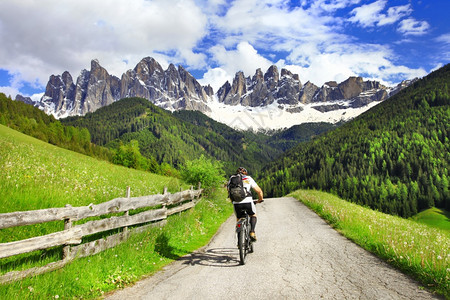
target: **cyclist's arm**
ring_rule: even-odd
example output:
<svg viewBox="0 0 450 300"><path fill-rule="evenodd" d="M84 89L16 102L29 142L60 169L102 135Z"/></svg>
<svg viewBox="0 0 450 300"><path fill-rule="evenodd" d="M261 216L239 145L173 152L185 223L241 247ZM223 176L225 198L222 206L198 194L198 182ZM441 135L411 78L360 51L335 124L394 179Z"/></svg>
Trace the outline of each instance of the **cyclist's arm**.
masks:
<svg viewBox="0 0 450 300"><path fill-rule="evenodd" d="M262 189L258 186L257 185L253 187L253 189L256 193L258 196L258 202L262 202L263 200L263 193Z"/></svg>

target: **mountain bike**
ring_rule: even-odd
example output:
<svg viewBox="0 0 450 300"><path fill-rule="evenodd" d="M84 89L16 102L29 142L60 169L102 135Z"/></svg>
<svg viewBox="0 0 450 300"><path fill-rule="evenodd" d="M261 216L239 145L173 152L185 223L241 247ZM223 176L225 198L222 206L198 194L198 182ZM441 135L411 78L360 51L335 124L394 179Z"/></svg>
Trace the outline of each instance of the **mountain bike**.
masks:
<svg viewBox="0 0 450 300"><path fill-rule="evenodd" d="M248 253L252 253L254 251L252 238L251 240L250 235L250 217L245 210L245 216L239 219L236 224L236 231L238 242L239 256L241 265L245 264L246 257ZM255 200L254 203L258 203Z"/></svg>

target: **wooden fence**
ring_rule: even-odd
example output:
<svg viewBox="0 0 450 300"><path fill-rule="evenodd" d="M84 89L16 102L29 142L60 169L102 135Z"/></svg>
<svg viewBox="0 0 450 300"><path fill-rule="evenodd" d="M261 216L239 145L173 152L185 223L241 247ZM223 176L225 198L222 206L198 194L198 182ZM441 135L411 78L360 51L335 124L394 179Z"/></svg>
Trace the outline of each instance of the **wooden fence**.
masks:
<svg viewBox="0 0 450 300"><path fill-rule="evenodd" d="M151 226L162 226L168 216L191 208L196 205L203 191L199 185L198 190L191 189L172 194L168 193L165 187L163 194L135 197L130 197L130 190L128 186L126 198L117 198L107 202L95 205L91 204L83 207L74 207L67 205L62 208L53 208L29 211L6 213L0 214L0 229L56 221L64 221L64 230L41 236L0 244L0 259L16 255L63 245L63 259L59 261L50 263L42 267L37 267L22 271L12 271L0 276L0 283L4 283L43 273L60 268L76 258L90 256L115 246L126 240L131 232L142 231ZM102 232L122 228L122 232L93 241L81 244L83 237ZM72 222L87 218L123 212L122 216L112 216L105 219L91 221L74 226ZM161 208L153 209L130 215L129 211L138 209L155 207L160 205ZM128 226L136 225L142 225L129 230Z"/></svg>

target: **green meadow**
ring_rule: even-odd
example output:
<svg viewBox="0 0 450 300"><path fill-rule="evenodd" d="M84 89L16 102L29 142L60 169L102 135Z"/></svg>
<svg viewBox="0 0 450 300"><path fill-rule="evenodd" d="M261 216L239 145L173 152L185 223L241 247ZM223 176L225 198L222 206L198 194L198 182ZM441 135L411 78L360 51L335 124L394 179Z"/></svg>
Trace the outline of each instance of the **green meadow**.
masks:
<svg viewBox="0 0 450 300"><path fill-rule="evenodd" d="M0 213L56 207L62 207L66 205L81 206L105 202L115 198L125 196L127 186L131 186L131 197L161 193L166 186L171 193L190 187L177 179L158 175L118 166L51 145L0 125L0 209ZM127 242L93 256L78 259L61 269L41 275L6 284L0 285L0 299L82 299L97 298L115 289L123 287L155 272L174 260L206 244L224 221L232 214L232 208L222 190L203 198L194 209L169 217L165 226L152 228L143 233L133 235ZM16 270L22 270L60 260L63 256L61 247L0 259L0 275ZM1 229L0 234L0 242L8 242L62 230L64 225L62 221L21 227Z"/></svg>
<svg viewBox="0 0 450 300"><path fill-rule="evenodd" d="M0 213L54 207L59 207L69 204L73 206L80 206L105 202L117 197L125 196L126 187L130 185L132 196L137 196L161 193L166 185L171 192L179 191L180 187L187 188L177 179L117 166L110 163L57 147L20 133L0 124L0 166L1 170L0 193Z"/></svg>
<svg viewBox="0 0 450 300"><path fill-rule="evenodd" d="M446 211L445 210L433 207L433 208L428 209L421 212L410 218L413 220L420 223L426 224L433 227L439 228L450 231L450 212Z"/></svg>

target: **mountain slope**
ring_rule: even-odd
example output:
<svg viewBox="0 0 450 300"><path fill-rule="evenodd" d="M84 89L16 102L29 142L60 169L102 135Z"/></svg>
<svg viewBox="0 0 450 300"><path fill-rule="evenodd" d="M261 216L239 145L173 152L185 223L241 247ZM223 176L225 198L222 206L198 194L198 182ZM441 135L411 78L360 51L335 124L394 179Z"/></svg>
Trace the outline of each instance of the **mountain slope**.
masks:
<svg viewBox="0 0 450 300"><path fill-rule="evenodd" d="M109 150L91 143L91 136L88 130L84 129L79 130L71 126L63 126L60 121L38 109L30 104L23 103L22 101L14 101L8 98L2 93L0 93L0 123L16 130L44 141L58 146L84 154L107 160L111 157Z"/></svg>
<svg viewBox="0 0 450 300"><path fill-rule="evenodd" d="M280 196L299 188L312 188L335 192L344 198L382 211L407 217L422 209L433 206L450 208L449 184L450 154L450 115L450 65L446 65L358 117L354 120L310 142L300 144L289 151L279 159L269 164L259 176L262 187L268 196Z"/></svg>
<svg viewBox="0 0 450 300"><path fill-rule="evenodd" d="M258 136L252 133L243 133L230 128L207 117L199 112L187 111L171 113L154 105L145 99L139 98L125 98L110 105L99 109L93 113L89 113L83 117L71 117L60 120L63 124L86 128L91 132L93 142L100 145L116 148L122 143L128 143L133 140L138 140L140 150L144 156L155 158L157 162L179 167L187 161L198 157L202 154L220 161L224 162L226 171L229 173L235 170L237 166L246 164L250 169L259 170L262 165L280 155L281 151L266 145L259 139L265 136Z"/></svg>

